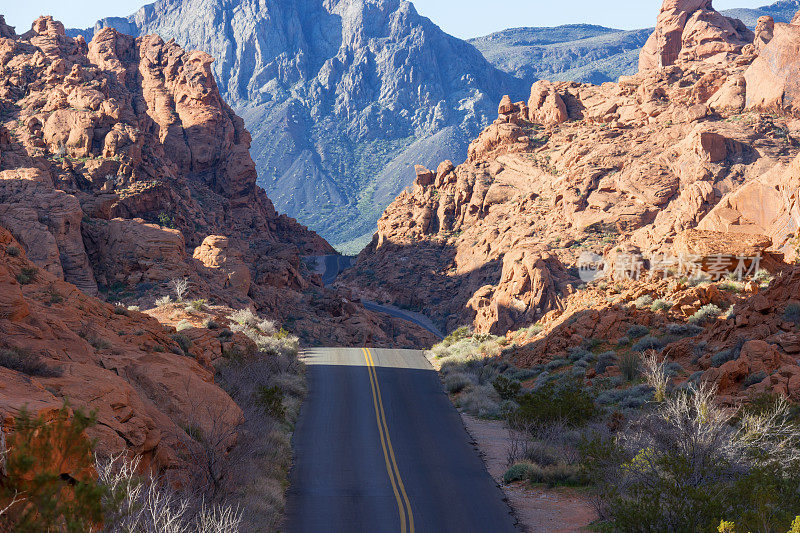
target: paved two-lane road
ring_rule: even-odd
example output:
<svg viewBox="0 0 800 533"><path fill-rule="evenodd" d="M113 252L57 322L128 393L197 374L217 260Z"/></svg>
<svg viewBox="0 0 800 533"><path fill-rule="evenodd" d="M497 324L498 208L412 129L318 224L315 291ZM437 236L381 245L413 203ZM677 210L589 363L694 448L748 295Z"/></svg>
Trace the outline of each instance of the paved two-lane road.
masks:
<svg viewBox="0 0 800 533"><path fill-rule="evenodd" d="M470 442L459 415L443 391L437 375L420 351L352 348L312 349L306 353L309 393L303 406L293 438L295 457L288 494L286 530L290 532L418 532L499 533L516 531L509 508Z"/></svg>

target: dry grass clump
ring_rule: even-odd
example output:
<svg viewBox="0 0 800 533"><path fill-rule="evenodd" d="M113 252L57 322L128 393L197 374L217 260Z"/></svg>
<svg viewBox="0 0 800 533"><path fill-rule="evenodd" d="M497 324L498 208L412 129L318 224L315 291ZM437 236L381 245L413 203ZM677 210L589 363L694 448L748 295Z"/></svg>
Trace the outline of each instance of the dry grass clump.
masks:
<svg viewBox="0 0 800 533"><path fill-rule="evenodd" d="M299 343L297 338L276 327L274 322L262 319L250 310L246 309L233 313L229 318L233 323L231 329L246 334L259 347L256 352L232 357L218 369L218 381L244 411L244 422L238 429L237 444L231 452L229 461L232 469L229 501L236 504L242 510L243 530L278 531L284 508L284 496L292 456L290 438L306 390L304 367L298 359Z"/></svg>
<svg viewBox="0 0 800 533"><path fill-rule="evenodd" d="M223 505L210 505L190 494L181 494L174 490L170 484L150 476L137 476L138 460L129 461L117 456L106 460L98 459L96 463L99 485L104 488L102 501L104 512L103 532L112 533L239 533L242 522L242 513L234 507Z"/></svg>

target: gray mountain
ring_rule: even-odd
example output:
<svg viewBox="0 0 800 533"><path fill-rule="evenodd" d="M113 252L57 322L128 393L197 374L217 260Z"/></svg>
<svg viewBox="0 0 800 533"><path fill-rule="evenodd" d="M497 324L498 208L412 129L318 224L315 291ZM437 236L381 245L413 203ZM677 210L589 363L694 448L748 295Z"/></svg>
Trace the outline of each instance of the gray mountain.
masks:
<svg viewBox="0 0 800 533"><path fill-rule="evenodd" d="M552 28L538 27L509 29L469 41L491 62L500 69L531 82L540 79L578 81L598 84L616 79L621 75L637 71L639 51L651 33L652 29L625 31L593 25L567 25Z"/></svg>
<svg viewBox="0 0 800 533"><path fill-rule="evenodd" d="M493 67L474 47L441 31L432 21L419 15L411 3L399 0L158 0L126 18L109 18L99 21L94 30L76 31L90 38L95 30L107 26L132 35L158 34L165 39L174 38L182 47L206 51L216 58L214 69L222 95L245 121L253 136L252 154L259 171L259 181L279 209L290 214L336 244L370 234L384 208L414 179L413 164L436 165L442 159L465 160L468 142L496 116L497 102L507 92L519 99L526 98L529 85Z"/></svg>
<svg viewBox="0 0 800 533"><path fill-rule="evenodd" d="M638 69L638 59L640 50L653 29L626 31L591 25L568 25L556 27L538 27L509 29L469 41L491 62L500 69L515 76L531 81L542 79L596 83L616 80L621 75L634 74ZM800 0L782 0L774 4L756 9L735 9L723 11L725 15L741 19L747 25L752 28L760 16L769 15L779 22L789 22L800 7Z"/></svg>
<svg viewBox="0 0 800 533"><path fill-rule="evenodd" d="M749 27L754 27L759 17L767 15L771 16L778 22L789 22L800 9L800 0L783 0L771 5L753 9L742 8L723 11L726 16L737 18L743 21Z"/></svg>

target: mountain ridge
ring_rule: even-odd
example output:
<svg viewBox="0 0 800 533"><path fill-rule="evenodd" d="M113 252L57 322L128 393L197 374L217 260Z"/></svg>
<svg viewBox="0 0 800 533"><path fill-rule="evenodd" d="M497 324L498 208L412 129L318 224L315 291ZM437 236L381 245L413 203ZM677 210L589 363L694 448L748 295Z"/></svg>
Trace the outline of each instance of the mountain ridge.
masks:
<svg viewBox="0 0 800 533"><path fill-rule="evenodd" d="M278 207L336 244L371 233L382 209L414 179L413 165L449 158L463 159L469 139L490 121L497 101L505 93L525 95L525 83L493 67L474 47L447 34L426 18L419 16L411 3L398 0L356 2L307 0L292 3L270 0L262 6L253 0L245 0L234 5L218 0L160 0L125 18L101 19L94 30L72 30L87 37L104 26L132 34L155 33L189 48L205 50L218 60L212 67L224 96L245 120L253 138L252 154L259 171L259 183Z"/></svg>

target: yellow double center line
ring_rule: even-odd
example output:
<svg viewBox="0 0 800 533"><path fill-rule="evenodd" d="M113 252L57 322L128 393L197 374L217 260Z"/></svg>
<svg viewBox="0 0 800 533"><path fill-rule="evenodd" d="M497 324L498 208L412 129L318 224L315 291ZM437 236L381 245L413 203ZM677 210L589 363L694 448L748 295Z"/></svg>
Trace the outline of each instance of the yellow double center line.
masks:
<svg viewBox="0 0 800 533"><path fill-rule="evenodd" d="M398 468L386 420L379 384L371 351L367 348L362 348L364 355L369 375L376 418L387 471L397 503L400 516L402 533L415 533L414 522L412 509Z"/></svg>

